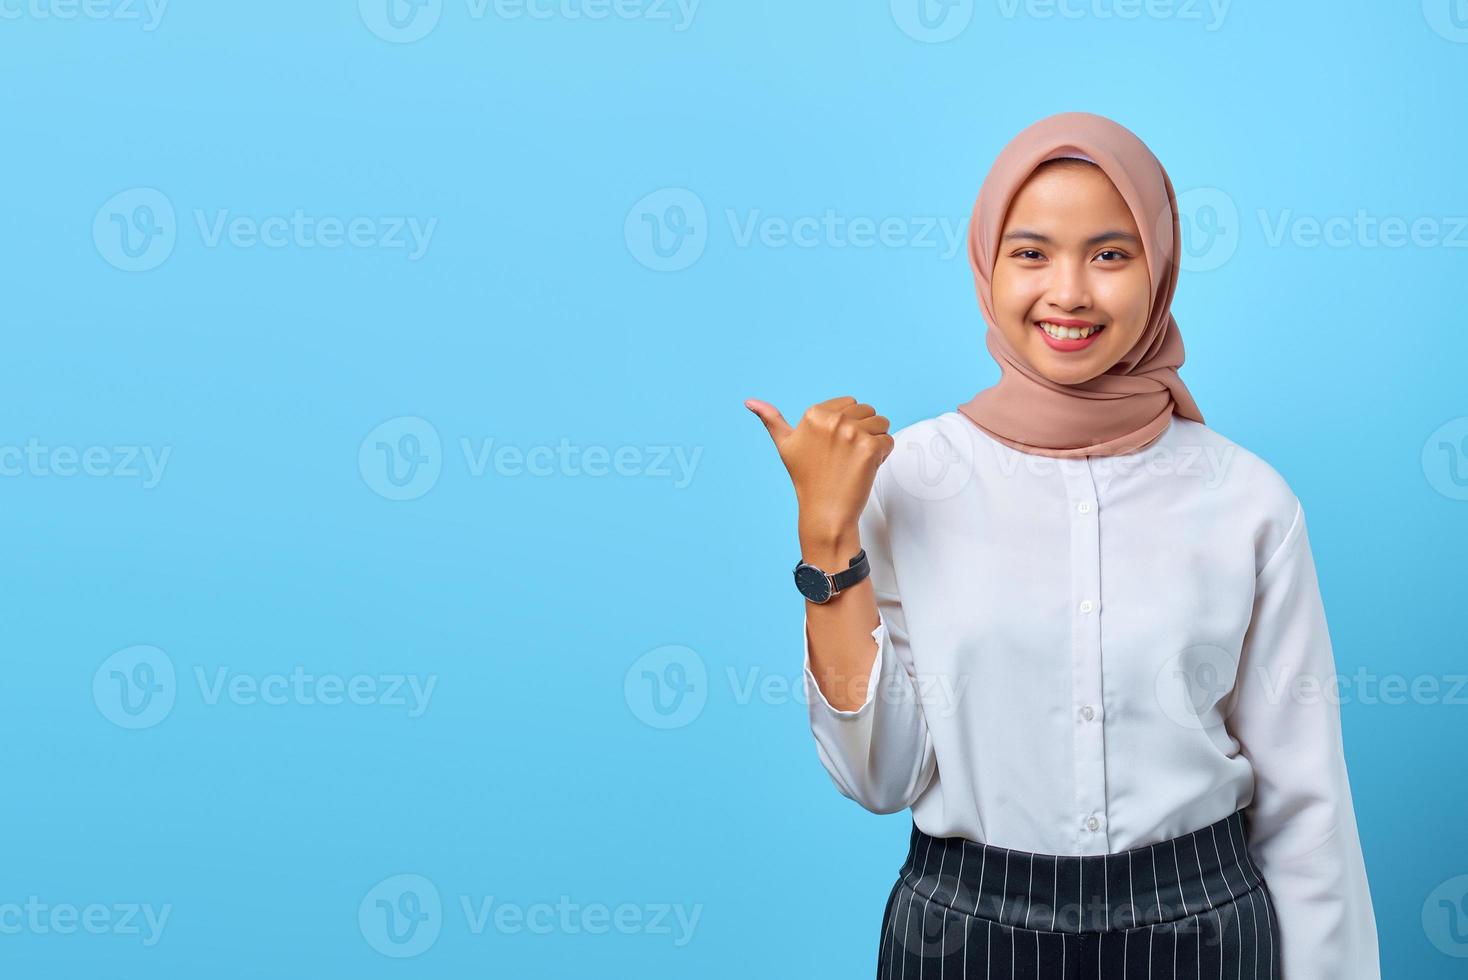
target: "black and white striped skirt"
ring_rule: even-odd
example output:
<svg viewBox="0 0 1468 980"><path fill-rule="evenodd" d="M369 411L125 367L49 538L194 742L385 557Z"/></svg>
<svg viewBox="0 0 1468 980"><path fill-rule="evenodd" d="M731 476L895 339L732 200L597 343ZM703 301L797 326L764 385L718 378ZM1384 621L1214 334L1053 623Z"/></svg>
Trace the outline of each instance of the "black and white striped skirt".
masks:
<svg viewBox="0 0 1468 980"><path fill-rule="evenodd" d="M1242 809L1206 828L1165 841L1115 854L1087 856L1037 854L951 837L932 837L913 826L907 858L889 896L883 918L877 980L1044 978L1054 980L1257 980L1279 976L1279 935L1275 911L1265 881L1245 848L1247 822Z"/></svg>

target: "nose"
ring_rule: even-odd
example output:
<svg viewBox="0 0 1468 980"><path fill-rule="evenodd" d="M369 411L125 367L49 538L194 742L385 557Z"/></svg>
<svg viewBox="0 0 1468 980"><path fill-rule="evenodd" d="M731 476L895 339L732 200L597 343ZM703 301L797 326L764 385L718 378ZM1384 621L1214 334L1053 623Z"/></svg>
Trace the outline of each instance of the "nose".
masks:
<svg viewBox="0 0 1468 980"><path fill-rule="evenodd" d="M1090 305L1089 285L1083 263L1072 260L1060 260L1055 263L1055 271L1048 297L1051 304L1058 309L1069 312L1085 308Z"/></svg>

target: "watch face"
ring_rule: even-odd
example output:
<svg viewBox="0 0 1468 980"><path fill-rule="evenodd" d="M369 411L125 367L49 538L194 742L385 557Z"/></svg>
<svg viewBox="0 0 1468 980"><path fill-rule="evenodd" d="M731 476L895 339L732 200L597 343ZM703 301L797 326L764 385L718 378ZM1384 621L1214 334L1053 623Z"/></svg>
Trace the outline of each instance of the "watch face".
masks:
<svg viewBox="0 0 1468 980"><path fill-rule="evenodd" d="M823 572L813 566L802 564L796 569L795 577L798 590L808 599L814 602L822 603L830 599L831 593L829 580Z"/></svg>

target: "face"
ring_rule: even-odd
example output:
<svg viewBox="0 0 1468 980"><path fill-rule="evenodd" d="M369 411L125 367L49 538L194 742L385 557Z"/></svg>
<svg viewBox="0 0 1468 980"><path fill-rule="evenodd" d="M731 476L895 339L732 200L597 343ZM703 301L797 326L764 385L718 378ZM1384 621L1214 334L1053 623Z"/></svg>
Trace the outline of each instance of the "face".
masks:
<svg viewBox="0 0 1468 980"><path fill-rule="evenodd" d="M1032 174L1013 201L1002 233L992 280L993 305L998 328L1018 353L1041 374L1057 383L1076 384L1101 375L1133 347L1146 327L1152 292L1139 232L1124 199L1099 167L1078 161L1046 166Z"/></svg>

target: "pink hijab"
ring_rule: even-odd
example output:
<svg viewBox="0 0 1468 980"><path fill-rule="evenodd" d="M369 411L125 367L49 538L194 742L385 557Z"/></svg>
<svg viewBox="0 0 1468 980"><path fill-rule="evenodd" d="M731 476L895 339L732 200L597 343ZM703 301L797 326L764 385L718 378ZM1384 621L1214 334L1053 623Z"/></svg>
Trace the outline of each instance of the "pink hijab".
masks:
<svg viewBox="0 0 1468 980"><path fill-rule="evenodd" d="M957 409L997 441L1021 451L1050 457L1109 456L1139 451L1160 438L1174 413L1202 423L1203 416L1176 370L1184 362L1183 338L1169 308L1177 284L1180 228L1172 183L1159 161L1135 134L1110 119L1089 113L1071 112L1049 116L1027 127L1003 148L982 185L969 226L969 253L981 309L988 326L985 345L1002 369L1000 380ZM1142 237L1153 294L1149 320L1136 344L1104 374L1075 385L1056 383L1039 373L1019 355L996 326L992 295L992 276L1003 225L1014 196L1040 162L1061 157L1076 157L1097 163L1125 199Z"/></svg>

